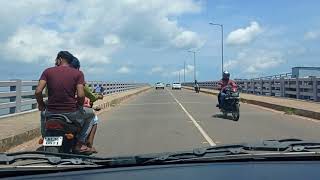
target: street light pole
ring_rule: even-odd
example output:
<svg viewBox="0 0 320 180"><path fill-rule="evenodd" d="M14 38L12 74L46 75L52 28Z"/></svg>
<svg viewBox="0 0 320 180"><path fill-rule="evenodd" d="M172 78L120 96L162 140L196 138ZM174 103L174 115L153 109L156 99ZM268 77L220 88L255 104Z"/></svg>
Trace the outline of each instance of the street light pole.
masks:
<svg viewBox="0 0 320 180"><path fill-rule="evenodd" d="M185 76L186 66L186 62L184 60L184 84L185 82Z"/></svg>
<svg viewBox="0 0 320 180"><path fill-rule="evenodd" d="M223 75L224 67L224 42L223 38L224 40L223 36L224 32L223 28L223 24L208 23L211 25L216 26L222 27L221 28L221 70Z"/></svg>

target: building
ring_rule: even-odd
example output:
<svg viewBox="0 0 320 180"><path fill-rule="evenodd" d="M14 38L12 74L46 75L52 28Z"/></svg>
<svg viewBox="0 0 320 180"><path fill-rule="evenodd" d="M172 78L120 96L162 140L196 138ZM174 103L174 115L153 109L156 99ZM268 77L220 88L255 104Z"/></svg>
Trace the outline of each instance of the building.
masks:
<svg viewBox="0 0 320 180"><path fill-rule="evenodd" d="M292 78L303 78L312 76L319 77L320 77L320 67L293 67L292 70Z"/></svg>

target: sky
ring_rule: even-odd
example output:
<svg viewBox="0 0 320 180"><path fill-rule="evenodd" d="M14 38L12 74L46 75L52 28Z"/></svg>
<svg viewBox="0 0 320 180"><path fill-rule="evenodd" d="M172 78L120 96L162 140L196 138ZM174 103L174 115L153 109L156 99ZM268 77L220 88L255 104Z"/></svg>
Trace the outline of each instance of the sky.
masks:
<svg viewBox="0 0 320 180"><path fill-rule="evenodd" d="M0 81L12 79L37 80L44 69L53 66L56 55L60 50L66 50L74 54L81 61L81 69L84 73L86 80L94 80L132 82L155 82L160 81L169 82L178 81L179 75L183 82L184 62L186 66L186 81L193 81L194 71L193 54L189 50L196 52L196 76L199 81L216 80L221 77L221 27L209 25L210 22L223 24L224 30L224 69L230 72L232 78L250 78L289 72L293 66L320 66L320 15L319 11L320 1L316 0L270 0L266 1L238 0L98 0L91 1L83 0L20 0L14 1L0 0Z"/></svg>

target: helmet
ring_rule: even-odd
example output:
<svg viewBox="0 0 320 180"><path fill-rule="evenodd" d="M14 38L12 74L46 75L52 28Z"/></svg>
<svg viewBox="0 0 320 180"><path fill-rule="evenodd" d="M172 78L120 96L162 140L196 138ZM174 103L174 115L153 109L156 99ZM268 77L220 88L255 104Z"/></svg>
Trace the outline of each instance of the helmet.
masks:
<svg viewBox="0 0 320 180"><path fill-rule="evenodd" d="M230 73L228 71L224 71L223 73L223 77L221 77L225 80L229 80L230 77Z"/></svg>
<svg viewBox="0 0 320 180"><path fill-rule="evenodd" d="M72 63L71 61L70 66L76 69L80 69L80 60L79 62L78 58L74 57Z"/></svg>
<svg viewBox="0 0 320 180"><path fill-rule="evenodd" d="M63 59L67 60L67 61L69 64L73 61L74 57L70 52L66 51L61 51L57 54L57 58L56 59L62 58Z"/></svg>

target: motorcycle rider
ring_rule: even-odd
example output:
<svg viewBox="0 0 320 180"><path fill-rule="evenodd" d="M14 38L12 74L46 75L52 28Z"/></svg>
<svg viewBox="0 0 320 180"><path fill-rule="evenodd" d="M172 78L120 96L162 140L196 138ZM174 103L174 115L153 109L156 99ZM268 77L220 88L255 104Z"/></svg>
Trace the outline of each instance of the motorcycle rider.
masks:
<svg viewBox="0 0 320 180"><path fill-rule="evenodd" d="M195 83L194 87L196 92L199 92L200 89L198 88L200 88L198 83L196 79L195 81Z"/></svg>
<svg viewBox="0 0 320 180"><path fill-rule="evenodd" d="M223 73L223 77L222 78L218 83L218 90L220 91L218 95L218 102L217 107L221 108L222 107L223 107L224 100L226 95L225 93L225 89L227 86L231 86L231 87L233 91L237 91L237 85L234 81L230 79L230 73L228 71L224 71Z"/></svg>
<svg viewBox="0 0 320 180"><path fill-rule="evenodd" d="M84 85L85 101L83 106L86 108L92 108L94 102L100 99L103 99L103 95L97 94L92 92L90 88L87 84ZM89 134L87 138L86 145L91 148L95 152L97 152L95 148L93 147L94 137L96 133L97 127L99 120L96 114L93 120L93 125ZM74 69L80 70L80 61L75 57L72 62L71 65L71 67L76 68Z"/></svg>
<svg viewBox="0 0 320 180"><path fill-rule="evenodd" d="M66 51L60 51L57 55L55 62L56 67L47 68L42 74L35 92L35 94L38 104L38 109L45 112L46 117L52 114L62 114L66 116L71 120L80 125L81 130L77 137L78 141L76 147L75 145L74 151L80 153L89 154L94 153L92 149L85 145L87 137L90 131L93 124L94 113L92 109L84 109L83 106L85 98L84 89L84 76L82 72L70 67L70 63L73 61L74 57L70 52ZM46 86L48 90L48 102L46 106L44 102L42 93ZM75 96L77 93L77 98Z"/></svg>

